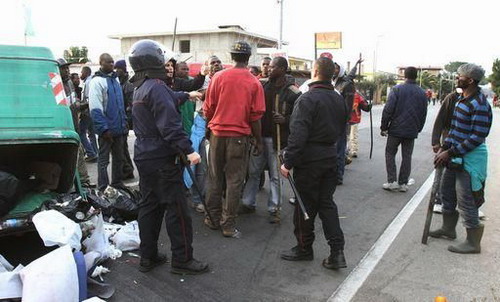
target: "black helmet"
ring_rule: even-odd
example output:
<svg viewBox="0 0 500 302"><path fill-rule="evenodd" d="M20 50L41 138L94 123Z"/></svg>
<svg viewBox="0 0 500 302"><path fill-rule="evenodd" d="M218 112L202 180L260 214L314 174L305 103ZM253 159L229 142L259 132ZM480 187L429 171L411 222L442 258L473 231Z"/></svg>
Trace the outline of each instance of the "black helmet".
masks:
<svg viewBox="0 0 500 302"><path fill-rule="evenodd" d="M244 54L251 55L252 53L252 47L245 41L238 41L234 43L231 48L230 53L240 54Z"/></svg>
<svg viewBox="0 0 500 302"><path fill-rule="evenodd" d="M59 58L58 57L57 62L60 68L61 67L66 66L71 64L72 63L68 63L64 58Z"/></svg>
<svg viewBox="0 0 500 302"><path fill-rule="evenodd" d="M131 47L130 52L128 58L130 65L135 72L154 69L163 69L165 62L165 50L164 46L154 40L145 40L141 40L137 42Z"/></svg>

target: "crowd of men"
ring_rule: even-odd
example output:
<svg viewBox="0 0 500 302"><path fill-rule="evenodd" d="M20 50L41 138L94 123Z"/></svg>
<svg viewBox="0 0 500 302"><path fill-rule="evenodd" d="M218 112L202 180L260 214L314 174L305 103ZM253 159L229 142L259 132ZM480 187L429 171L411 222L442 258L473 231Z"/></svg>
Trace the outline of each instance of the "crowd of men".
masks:
<svg viewBox="0 0 500 302"><path fill-rule="evenodd" d="M125 179L134 178L134 169L127 145L128 131L133 129L135 134L134 161L138 171L141 194L139 217L141 259L139 269L145 272L167 261L167 256L158 252L157 244L163 218L171 241L172 259L172 273L197 274L208 271L208 264L193 258L193 231L188 206L205 215L204 225L228 238L239 238L243 235L237 227L236 216L255 213L257 196L266 168L269 176L270 190L267 206L270 223L279 223L283 196L283 179L290 178L301 198L291 197L290 201L295 207L293 222L297 245L281 254L281 259L293 261L313 260L314 220L319 214L331 255L322 261L325 268L334 269L346 267L344 252L344 238L333 196L337 185L342 185L346 166L358 155L358 128L361 118L361 110L370 111L371 105L355 86L354 80L360 60L349 73L328 53L324 53L314 62L310 79L299 87L289 73L288 61L282 57L264 57L259 68L247 65L253 49L246 41L237 41L229 51L235 67L224 69L218 56L210 56L196 77L190 77L188 64L177 61L175 54L153 40L141 40L132 46L128 59L134 74L129 78L126 60L114 61L109 54L102 54L99 59L100 69L93 74L87 65L82 68L81 75L69 73L68 63L59 58L61 74L70 103L76 128L82 141L77 169L84 186L91 186L84 160L98 163L98 189L103 191L109 186L121 188ZM483 226L478 221L478 208L484 202L485 160L486 152L484 141L491 125L491 109L477 85L484 75L484 71L476 65L466 64L459 69L459 86L464 92L449 95L444 102L434 128L432 145L436 156L436 183L439 202L443 204L443 228L430 233L435 237L456 238L455 228L458 218L457 206L462 209L468 236L462 245L450 247L451 252L478 253ZM382 186L385 190L407 192L414 142L425 123L427 111L426 92L416 84L417 69L410 67L405 70L406 82L392 88L383 112L380 135L387 136L386 156L387 182ZM397 178L395 159L399 144L402 146L402 165ZM112 155L111 183L106 171Z"/></svg>

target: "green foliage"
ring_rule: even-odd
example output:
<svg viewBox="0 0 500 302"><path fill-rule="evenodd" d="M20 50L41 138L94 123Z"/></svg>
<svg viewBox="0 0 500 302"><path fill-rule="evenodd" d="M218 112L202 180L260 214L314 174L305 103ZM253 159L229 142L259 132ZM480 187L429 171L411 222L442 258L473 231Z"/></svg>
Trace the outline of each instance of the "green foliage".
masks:
<svg viewBox="0 0 500 302"><path fill-rule="evenodd" d="M68 50L64 50L64 57L68 63L86 63L89 61L88 58L88 48L85 46L80 47L82 48L75 46L71 46Z"/></svg>
<svg viewBox="0 0 500 302"><path fill-rule="evenodd" d="M445 65L444 69L448 72L451 73L455 73L460 66L464 64L466 64L469 62L454 61Z"/></svg>
<svg viewBox="0 0 500 302"><path fill-rule="evenodd" d="M436 76L426 71L424 71L420 74L420 71L417 78L417 80L418 84L424 89L431 89L435 91L439 91L439 78Z"/></svg>
<svg viewBox="0 0 500 302"><path fill-rule="evenodd" d="M492 67L492 72L490 76L488 77L488 81L491 83L493 91L496 93L494 94L500 95L500 59L495 59L495 60Z"/></svg>

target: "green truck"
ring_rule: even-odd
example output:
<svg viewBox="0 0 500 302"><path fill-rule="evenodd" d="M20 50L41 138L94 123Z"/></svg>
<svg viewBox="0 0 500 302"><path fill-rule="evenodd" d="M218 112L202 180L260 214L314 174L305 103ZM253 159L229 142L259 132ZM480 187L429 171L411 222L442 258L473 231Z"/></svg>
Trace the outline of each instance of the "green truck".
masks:
<svg viewBox="0 0 500 302"><path fill-rule="evenodd" d="M22 171L22 175L34 178L38 175L46 180L52 178L52 183L43 190L39 189L33 192L26 192L16 201L15 206L6 216L0 217L0 236L32 228L30 219L33 214L42 207L43 202L58 193L66 193L73 188L82 193L76 170L77 157L79 145L79 137L75 130L59 72L58 64L50 50L43 47L33 47L0 45L0 170Z"/></svg>

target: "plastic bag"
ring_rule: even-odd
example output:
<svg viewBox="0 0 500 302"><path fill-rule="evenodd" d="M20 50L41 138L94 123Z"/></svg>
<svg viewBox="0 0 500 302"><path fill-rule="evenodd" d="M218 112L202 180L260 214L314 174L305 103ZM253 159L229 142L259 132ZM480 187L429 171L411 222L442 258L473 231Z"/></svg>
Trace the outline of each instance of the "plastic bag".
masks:
<svg viewBox="0 0 500 302"><path fill-rule="evenodd" d="M57 211L53 210L46 211L43 211L35 214L32 220L37 230L45 245L46 246L52 246L57 245L62 246L67 244L76 250L80 250L81 244L82 233L79 225Z"/></svg>
<svg viewBox="0 0 500 302"><path fill-rule="evenodd" d="M20 275L23 285L22 302L49 302L58 301L77 302L79 298L79 287L77 269L70 246L66 245L57 249L42 257L34 261L20 271Z"/></svg>
<svg viewBox="0 0 500 302"><path fill-rule="evenodd" d="M83 244L86 249L86 253L93 252L97 252L101 254L104 260L105 259L109 258L109 252L110 246L109 239L106 234L104 230L104 225L103 227L104 222L102 214L97 214L99 215L94 216L91 220L95 227L94 231L91 234L91 236L83 241Z"/></svg>
<svg viewBox="0 0 500 302"><path fill-rule="evenodd" d="M7 299L20 298L22 295L22 283L19 274L23 267L20 263L15 269L1 254L0 257L0 299Z"/></svg>
<svg viewBox="0 0 500 302"><path fill-rule="evenodd" d="M128 251L137 250L140 244L139 229L137 220L132 222L128 223L124 226L111 238L112 242L116 245L116 247L122 251Z"/></svg>

